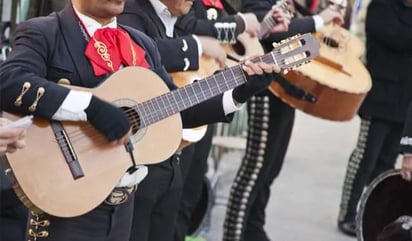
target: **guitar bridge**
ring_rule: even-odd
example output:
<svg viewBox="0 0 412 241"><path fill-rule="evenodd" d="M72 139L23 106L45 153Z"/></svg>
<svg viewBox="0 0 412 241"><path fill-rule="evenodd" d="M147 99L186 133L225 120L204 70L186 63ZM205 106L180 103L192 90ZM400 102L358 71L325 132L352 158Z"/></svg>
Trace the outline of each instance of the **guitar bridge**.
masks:
<svg viewBox="0 0 412 241"><path fill-rule="evenodd" d="M65 130L62 125L61 122L56 121L52 121L51 126L55 135L57 142L68 165L72 175L75 180L84 176L84 173L80 165L80 163L76 154L67 135Z"/></svg>

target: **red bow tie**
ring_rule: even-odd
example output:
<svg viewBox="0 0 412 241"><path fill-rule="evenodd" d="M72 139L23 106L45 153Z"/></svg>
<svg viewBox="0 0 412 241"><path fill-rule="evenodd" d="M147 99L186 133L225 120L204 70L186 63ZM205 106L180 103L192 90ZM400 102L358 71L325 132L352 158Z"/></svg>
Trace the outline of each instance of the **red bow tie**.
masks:
<svg viewBox="0 0 412 241"><path fill-rule="evenodd" d="M221 10L225 9L224 8L223 4L222 4L221 0L202 0L203 5L207 7L211 7Z"/></svg>
<svg viewBox="0 0 412 241"><path fill-rule="evenodd" d="M92 65L95 75L99 76L117 71L122 65L127 66L140 66L148 68L149 66L145 58L145 51L132 40L127 32L121 29L107 28L98 29L91 38L85 49L85 54L89 59Z"/></svg>

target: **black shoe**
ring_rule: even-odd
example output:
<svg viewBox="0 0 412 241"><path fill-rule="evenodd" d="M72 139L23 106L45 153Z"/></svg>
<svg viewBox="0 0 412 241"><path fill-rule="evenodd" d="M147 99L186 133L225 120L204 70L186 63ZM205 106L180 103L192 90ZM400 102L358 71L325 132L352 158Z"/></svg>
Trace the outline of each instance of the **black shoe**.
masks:
<svg viewBox="0 0 412 241"><path fill-rule="evenodd" d="M357 236L356 231L356 223L354 222L347 222L339 221L338 224L338 229L345 234L350 236L355 237Z"/></svg>

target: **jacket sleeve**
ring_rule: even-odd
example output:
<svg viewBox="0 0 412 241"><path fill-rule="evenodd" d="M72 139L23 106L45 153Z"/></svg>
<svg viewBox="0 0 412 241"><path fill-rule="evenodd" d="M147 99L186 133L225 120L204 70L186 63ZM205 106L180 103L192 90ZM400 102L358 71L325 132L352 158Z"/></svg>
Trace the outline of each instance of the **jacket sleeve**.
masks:
<svg viewBox="0 0 412 241"><path fill-rule="evenodd" d="M289 37L291 37L297 34L302 34L316 31L313 17L309 16L305 17L301 17L292 19L288 28L288 31L284 32L275 33L271 33L267 38L263 40L263 43L267 46L271 46L273 42L278 42Z"/></svg>
<svg viewBox="0 0 412 241"><path fill-rule="evenodd" d="M69 92L69 89L66 88L46 79L48 68L47 60L51 50L49 46L53 46L53 43L48 40L45 33L39 30L56 27L52 24L49 26L39 26L49 22L31 21L27 21L20 24L16 30L15 35L15 44L12 51L7 60L0 66L0 109L21 114L31 114L45 118L50 119L59 107Z"/></svg>
<svg viewBox="0 0 412 241"><path fill-rule="evenodd" d="M157 45L159 50L162 61L165 67L168 72L175 72L191 70L197 70L199 67L199 52L196 40L191 36L188 36L171 39L155 39Z"/></svg>
<svg viewBox="0 0 412 241"><path fill-rule="evenodd" d="M241 17L237 15L233 15L222 17L216 20L211 20L199 18L196 15L194 8L192 8L189 13L183 16L179 17L176 23L175 28L181 33L191 34L202 35L213 37L219 41L223 43L227 43L231 42L236 41L237 36L245 31L245 24Z"/></svg>
<svg viewBox="0 0 412 241"><path fill-rule="evenodd" d="M172 39L168 38L162 38L156 35L159 32L154 29L150 29L150 25L145 18L146 15L129 12L123 14L118 17L119 22L126 25L138 30L144 33L153 39L156 43L158 47L162 61L165 67L168 72L174 72L190 70L197 70L199 67L199 58L198 47L196 41L192 36L188 36L177 38Z"/></svg>

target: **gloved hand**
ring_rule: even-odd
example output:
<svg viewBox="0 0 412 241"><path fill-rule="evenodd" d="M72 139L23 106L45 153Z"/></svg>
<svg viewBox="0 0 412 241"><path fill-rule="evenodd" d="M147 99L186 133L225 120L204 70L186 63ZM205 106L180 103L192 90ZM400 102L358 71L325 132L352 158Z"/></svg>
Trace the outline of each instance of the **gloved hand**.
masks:
<svg viewBox="0 0 412 241"><path fill-rule="evenodd" d="M131 125L127 116L122 110L109 103L102 100L97 97L93 96L89 105L85 110L88 120L91 124L94 127L102 134L106 137L106 139L110 142L117 140L123 137L127 134L131 127Z"/></svg>
<svg viewBox="0 0 412 241"><path fill-rule="evenodd" d="M276 76L280 71L279 67L273 64L259 63L251 63L250 61L246 61L243 68L247 77L247 82L233 89L232 95L233 99L237 102L242 103L246 102L249 98L267 88L271 82L275 79Z"/></svg>

